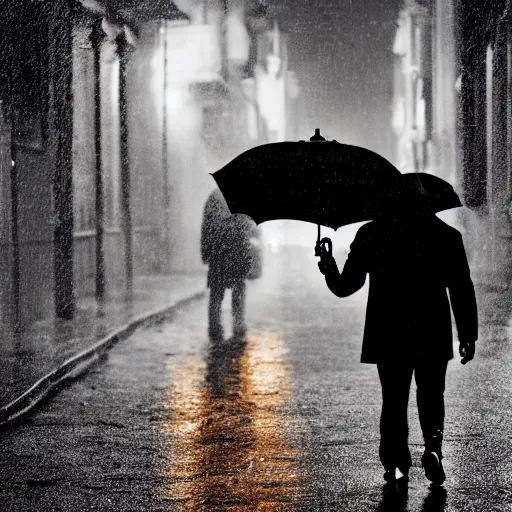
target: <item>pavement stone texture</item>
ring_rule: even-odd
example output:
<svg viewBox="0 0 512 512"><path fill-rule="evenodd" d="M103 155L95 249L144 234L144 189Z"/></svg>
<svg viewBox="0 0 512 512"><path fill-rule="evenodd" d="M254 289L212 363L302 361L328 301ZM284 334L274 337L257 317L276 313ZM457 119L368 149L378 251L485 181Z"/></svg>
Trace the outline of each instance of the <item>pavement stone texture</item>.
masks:
<svg viewBox="0 0 512 512"><path fill-rule="evenodd" d="M177 275L169 276L140 277L135 280L133 297L128 301L119 295L110 297L101 308L93 298L83 298L77 301L77 311L73 320L67 321L57 319L37 322L17 335L5 328L1 331L0 354L0 406L4 406L13 401L49 372L57 368L69 358L88 348L98 341L141 315L161 309L205 289L206 279L203 275L196 276Z"/></svg>

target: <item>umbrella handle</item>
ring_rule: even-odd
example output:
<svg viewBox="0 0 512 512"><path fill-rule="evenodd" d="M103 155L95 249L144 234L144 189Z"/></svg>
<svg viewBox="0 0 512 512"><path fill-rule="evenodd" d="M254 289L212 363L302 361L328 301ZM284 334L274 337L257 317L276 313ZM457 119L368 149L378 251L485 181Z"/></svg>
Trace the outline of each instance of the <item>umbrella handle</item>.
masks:
<svg viewBox="0 0 512 512"><path fill-rule="evenodd" d="M320 246L320 251L321 255L326 254L329 256L332 256L332 242L330 238L326 237L322 238L319 244Z"/></svg>
<svg viewBox="0 0 512 512"><path fill-rule="evenodd" d="M320 224L318 224L317 233L317 239L315 247L315 256L321 256L321 243L320 239L321 235L320 230Z"/></svg>

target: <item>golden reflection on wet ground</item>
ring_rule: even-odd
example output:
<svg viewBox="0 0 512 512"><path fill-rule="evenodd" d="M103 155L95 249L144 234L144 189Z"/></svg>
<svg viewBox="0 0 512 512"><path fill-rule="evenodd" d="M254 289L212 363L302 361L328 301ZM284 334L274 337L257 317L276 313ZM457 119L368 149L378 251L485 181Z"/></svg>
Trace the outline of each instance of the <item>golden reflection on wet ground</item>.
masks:
<svg viewBox="0 0 512 512"><path fill-rule="evenodd" d="M185 509L194 510L209 510L220 508L227 510L282 511L293 510L299 498L300 479L297 467L298 451L290 442L283 428L285 420L279 410L290 394L291 378L284 359L285 349L283 341L277 332L250 333L245 343L230 341L220 348L210 347L206 363L198 356L190 357L180 364L170 368L173 383L168 390L166 407L168 416L162 427L170 457L164 457L169 466L162 468L166 481L164 498Z"/></svg>

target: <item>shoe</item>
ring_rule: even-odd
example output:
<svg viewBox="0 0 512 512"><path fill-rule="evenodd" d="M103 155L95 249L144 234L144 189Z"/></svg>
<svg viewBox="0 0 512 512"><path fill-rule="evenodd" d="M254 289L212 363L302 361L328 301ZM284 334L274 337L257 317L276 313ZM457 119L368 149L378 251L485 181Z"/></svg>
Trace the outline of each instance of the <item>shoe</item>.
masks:
<svg viewBox="0 0 512 512"><path fill-rule="evenodd" d="M395 470L394 468L391 470L385 470L385 472L383 476L385 481L388 482L394 482L395 480Z"/></svg>
<svg viewBox="0 0 512 512"><path fill-rule="evenodd" d="M397 483L408 482L409 478L408 474L408 470L402 470L397 467L391 469L385 470L384 477L385 482L395 482Z"/></svg>
<svg viewBox="0 0 512 512"><path fill-rule="evenodd" d="M424 469L426 478L435 484L440 485L445 481L446 477L442 463L440 455L434 451L428 451L426 450L422 456L422 465Z"/></svg>

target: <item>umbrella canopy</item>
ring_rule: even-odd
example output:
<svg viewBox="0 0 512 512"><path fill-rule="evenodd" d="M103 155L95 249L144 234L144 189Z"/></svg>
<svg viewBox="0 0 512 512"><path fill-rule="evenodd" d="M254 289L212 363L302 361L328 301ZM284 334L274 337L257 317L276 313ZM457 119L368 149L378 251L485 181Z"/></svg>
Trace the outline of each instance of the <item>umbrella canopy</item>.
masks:
<svg viewBox="0 0 512 512"><path fill-rule="evenodd" d="M341 144L336 141L322 142L305 142L301 141L266 144L251 149L243 153L213 175L232 213L242 213L251 216L257 224L270 220L283 219L299 220L314 223L336 229L343 225L370 220L377 215L381 200L398 187L402 175L392 164L378 154L364 148Z"/></svg>
<svg viewBox="0 0 512 512"><path fill-rule="evenodd" d="M437 176L421 172L415 173L407 173L402 175L402 179L404 183L404 192L412 199L424 199L426 207L434 211L435 213L449 209L463 206L458 195L450 184Z"/></svg>

